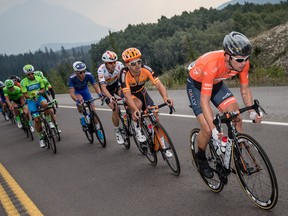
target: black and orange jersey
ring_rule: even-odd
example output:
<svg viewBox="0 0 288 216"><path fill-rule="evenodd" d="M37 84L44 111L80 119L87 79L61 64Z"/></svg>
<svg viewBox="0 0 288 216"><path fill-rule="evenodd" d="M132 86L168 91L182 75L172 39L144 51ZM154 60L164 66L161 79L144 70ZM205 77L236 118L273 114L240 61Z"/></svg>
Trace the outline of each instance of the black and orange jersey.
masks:
<svg viewBox="0 0 288 216"><path fill-rule="evenodd" d="M141 68L141 70L139 76L136 78L133 76L127 67L122 68L121 72L120 73L120 82L123 93L130 91L132 93L130 94L136 93L141 91L145 88L145 84L148 79L152 82L153 85L160 81L156 74L155 73L151 68L145 65L144 64Z"/></svg>

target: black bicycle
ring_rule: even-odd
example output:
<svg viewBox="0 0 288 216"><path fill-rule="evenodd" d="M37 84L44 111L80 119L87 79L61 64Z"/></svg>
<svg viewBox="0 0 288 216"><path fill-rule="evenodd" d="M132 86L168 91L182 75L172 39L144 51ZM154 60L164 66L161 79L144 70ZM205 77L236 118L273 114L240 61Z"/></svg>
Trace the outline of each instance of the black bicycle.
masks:
<svg viewBox="0 0 288 216"><path fill-rule="evenodd" d="M213 192L217 193L221 192L224 187L224 185L228 183L228 177L231 172L237 175L240 185L246 194L255 205L265 210L272 209L277 204L278 196L278 186L276 177L271 162L263 149L255 139L249 135L237 132L234 120L240 113L253 109L260 115L259 109L260 110L267 114L260 105L258 100L254 100L254 105L242 108L233 112L228 112L221 115L217 114L214 123L219 132L221 129L221 124L226 123L228 130L228 140L226 147L225 154L219 154L217 143L213 142L211 138L206 149L206 156L210 167L213 172L213 178L206 178L201 172L199 172L198 161L196 154L198 151L198 142L197 138L200 130L197 128L193 129L190 134L190 147L194 164L205 183ZM231 158L235 167L231 167Z"/></svg>
<svg viewBox="0 0 288 216"><path fill-rule="evenodd" d="M18 108L20 121L22 125L22 129L26 135L28 139L29 138L33 141L34 139L33 134L30 128L31 128L29 122L29 121L26 117L25 113L23 111L23 106L25 106L25 104L21 105L22 104L19 104L14 108Z"/></svg>
<svg viewBox="0 0 288 216"><path fill-rule="evenodd" d="M92 103L96 100L101 98L93 98L89 100L83 102L81 106L82 106L83 115L84 115L86 121L86 125L82 125L82 128L88 140L91 144L94 142L94 138L93 134L95 133L97 138L101 145L101 146L105 148L106 146L106 138L105 134L104 129L100 120L100 119L95 111L93 111ZM98 129L97 127L96 123L98 124Z"/></svg>
<svg viewBox="0 0 288 216"><path fill-rule="evenodd" d="M52 131L57 129L55 128L50 128L50 123L49 125L50 120L47 120L45 113L46 110L51 109L54 103L53 101L48 103L48 107L46 108L39 108L37 111L31 112L31 116L32 115L35 113L39 112L39 114L40 122L44 137L43 141L47 148L50 149L50 147L52 151L55 155L57 153L57 149L56 145L55 138L54 139L55 133Z"/></svg>
<svg viewBox="0 0 288 216"><path fill-rule="evenodd" d="M157 157L157 153L160 152L164 161L165 161L176 176L177 176L181 173L180 164L176 150L172 141L169 135L163 126L160 124L158 116L159 109L168 105L164 103L157 106L149 106L146 110L141 112L141 116L139 122L139 126L141 126L141 129L146 138L146 142L142 143L138 147L142 146L141 151L154 166L156 165L158 160ZM170 114L172 114L174 109L173 107L169 107L170 109ZM146 149L145 147L146 144Z"/></svg>

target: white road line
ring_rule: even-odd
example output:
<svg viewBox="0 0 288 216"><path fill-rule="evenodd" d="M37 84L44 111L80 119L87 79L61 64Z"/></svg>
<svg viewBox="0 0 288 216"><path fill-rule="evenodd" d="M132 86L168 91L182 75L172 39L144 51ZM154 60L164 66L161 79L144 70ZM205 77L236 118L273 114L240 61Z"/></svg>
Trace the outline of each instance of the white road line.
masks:
<svg viewBox="0 0 288 216"><path fill-rule="evenodd" d="M196 118L196 116L190 115L174 114L171 115L167 113L159 113L159 115L166 116L176 117L185 118ZM262 121L261 124L273 125L284 126L288 126L288 123L282 122L265 121ZM65 108L76 109L76 107L74 106L62 105L58 105L58 107ZM102 108L98 108L97 106L97 110L104 111L111 111L111 109ZM243 119L243 122L248 123L252 123L252 121L251 120L247 120Z"/></svg>

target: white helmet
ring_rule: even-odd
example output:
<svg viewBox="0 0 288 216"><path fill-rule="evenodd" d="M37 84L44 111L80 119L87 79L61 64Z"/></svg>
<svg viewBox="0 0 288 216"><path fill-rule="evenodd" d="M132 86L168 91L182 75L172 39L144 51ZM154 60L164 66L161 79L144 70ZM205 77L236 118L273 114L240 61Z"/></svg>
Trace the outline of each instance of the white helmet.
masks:
<svg viewBox="0 0 288 216"><path fill-rule="evenodd" d="M107 62L114 62L118 60L117 54L115 52L111 51L106 51L102 56L102 61Z"/></svg>
<svg viewBox="0 0 288 216"><path fill-rule="evenodd" d="M73 63L73 68L75 72L83 71L86 70L87 66L86 68L86 64L80 61L77 61Z"/></svg>

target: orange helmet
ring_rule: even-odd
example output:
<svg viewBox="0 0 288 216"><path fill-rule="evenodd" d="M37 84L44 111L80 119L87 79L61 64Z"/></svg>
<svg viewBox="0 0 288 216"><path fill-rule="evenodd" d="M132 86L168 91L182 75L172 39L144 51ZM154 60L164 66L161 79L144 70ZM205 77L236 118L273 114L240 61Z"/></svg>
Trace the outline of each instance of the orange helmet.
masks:
<svg viewBox="0 0 288 216"><path fill-rule="evenodd" d="M142 55L140 51L136 48L129 48L125 50L124 50L122 54L122 57L123 59L126 63L132 60L137 58L141 58Z"/></svg>

